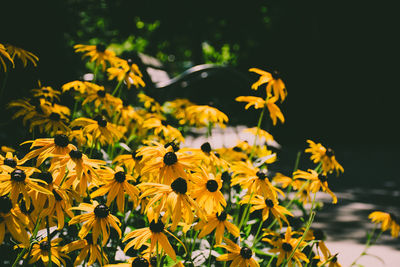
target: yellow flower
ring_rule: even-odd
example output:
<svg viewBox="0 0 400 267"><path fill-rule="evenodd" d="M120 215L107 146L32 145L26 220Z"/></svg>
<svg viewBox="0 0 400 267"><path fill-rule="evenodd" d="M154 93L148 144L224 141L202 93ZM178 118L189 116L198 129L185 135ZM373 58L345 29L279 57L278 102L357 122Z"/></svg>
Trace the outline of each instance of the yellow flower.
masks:
<svg viewBox="0 0 400 267"><path fill-rule="evenodd" d="M264 138L265 140L265 142L269 142L274 141L274 138L271 134L264 130L259 128L258 131L258 137ZM243 130L243 132L247 132L253 134L255 137L257 133L257 127L251 127L253 128L248 128Z"/></svg>
<svg viewBox="0 0 400 267"><path fill-rule="evenodd" d="M91 198L93 198L107 194L107 200L106 205L109 206L114 199L117 198L117 206L119 211L123 213L125 206L125 192L129 195L131 199L134 203L134 207L137 206L139 194L139 190L133 185L127 182L130 181L135 181L131 175L125 173L122 167L117 166L115 171L109 168L105 168L104 170L98 170L99 174L106 183L100 187L95 191L91 194Z"/></svg>
<svg viewBox="0 0 400 267"><path fill-rule="evenodd" d="M228 117L222 112L215 108L211 107L207 105L192 105L194 106L189 106L186 110L187 114L187 118L189 122L191 125L195 125L198 127L202 127L210 125L210 124L213 125L218 123L220 126L224 128L226 123L228 122Z"/></svg>
<svg viewBox="0 0 400 267"><path fill-rule="evenodd" d="M110 225L118 232L120 239L122 234L120 227L119 229L120 222L117 217L113 216L110 212L109 208L103 204L99 204L95 201L93 201L93 204L83 203L76 207L70 209L77 210L81 210L89 213L75 216L69 221L69 225L78 223L85 222L82 227L78 234L81 239L88 235L89 231L92 230L93 243L97 245L97 240L101 232L102 236L102 246L106 245L109 238L110 232Z"/></svg>
<svg viewBox="0 0 400 267"><path fill-rule="evenodd" d="M28 243L29 240L27 232L25 229L29 222L29 219L23 214L19 208L15 207L13 209L13 204L8 196L2 195L4 196L0 196L0 244L2 244L7 229L13 238L18 241L24 243Z"/></svg>
<svg viewBox="0 0 400 267"><path fill-rule="evenodd" d="M259 109L264 107L266 104L265 100L263 98L252 96L240 96L235 99L238 102L248 102L245 107L246 111L249 107L254 106L255 109Z"/></svg>
<svg viewBox="0 0 400 267"><path fill-rule="evenodd" d="M163 105L163 109L164 113L172 114L179 122L180 124L184 124L186 123L187 115L186 108L195 104L191 102L187 99L179 99L179 98L172 101L168 101Z"/></svg>
<svg viewBox="0 0 400 267"><path fill-rule="evenodd" d="M141 161L143 157L138 155L138 151L135 151L130 154L127 154L119 155L113 159L113 164L116 163L119 165L121 164L125 166L128 172L133 175L134 174L138 176L141 175L141 171L143 167L143 163L141 163Z"/></svg>
<svg viewBox="0 0 400 267"><path fill-rule="evenodd" d="M27 62L30 61L36 67L39 60L39 59L36 55L31 52L25 50L21 48L8 44L5 45L5 46L13 61L16 55L22 62L25 68L27 66Z"/></svg>
<svg viewBox="0 0 400 267"><path fill-rule="evenodd" d="M122 100L106 92L103 86L99 86L95 84L91 84L91 86L87 86L87 90L86 91L87 95L85 99L82 103L82 107L83 106L88 103L94 102L95 109L96 108L100 108L106 110L109 116L112 116L114 112L118 107L122 105Z"/></svg>
<svg viewBox="0 0 400 267"><path fill-rule="evenodd" d="M250 248L244 247L240 247L236 244L227 238L224 237L224 241L227 245L218 245L215 247L221 247L226 249L229 253L221 255L222 256L217 257L217 261L231 261L233 262L229 265L232 267L259 267L259 265L257 261L251 256L253 256L253 252Z"/></svg>
<svg viewBox="0 0 400 267"><path fill-rule="evenodd" d="M33 97L39 98L42 97L51 102L53 102L53 100L57 100L60 101L60 98L61 92L57 90L52 89L52 87L48 86L43 86L43 87L36 89L32 89L31 91L33 95Z"/></svg>
<svg viewBox="0 0 400 267"><path fill-rule="evenodd" d="M109 78L107 79L112 80L116 78L119 82L124 80L127 86L129 90L132 84L137 88L140 86L144 87L145 85L144 81L142 79L143 76L139 69L137 65L133 63L132 62L131 60L125 61L127 60L120 60L115 64L116 66L108 68L107 70Z"/></svg>
<svg viewBox="0 0 400 267"><path fill-rule="evenodd" d="M44 114L39 113L36 117L32 118L30 126L30 131L32 132L34 127L38 127L40 133L49 133L50 135L54 135L57 133L67 133L71 130L67 125L69 118L67 117L70 113L70 111L67 107L55 104L54 105L45 110Z"/></svg>
<svg viewBox="0 0 400 267"><path fill-rule="evenodd" d="M4 69L4 73L5 72L7 71L7 67L6 63L3 58L3 57L10 61L14 67L14 63L13 61L3 44L0 43L0 62Z"/></svg>
<svg viewBox="0 0 400 267"><path fill-rule="evenodd" d="M80 265L89 255L89 259L87 263L90 266L94 264L97 260L99 263L103 262L106 264L108 263L108 259L105 252L101 253L101 249L98 244L94 244L92 238L92 234L88 234L84 239L74 241L64 246L61 251L68 254L69 253L76 250L80 250L80 251L74 262L74 266Z"/></svg>
<svg viewBox="0 0 400 267"><path fill-rule="evenodd" d="M262 75L261 76L258 81L253 84L252 87L253 90L257 90L260 85L267 83L266 90L267 95L269 95L273 92L275 97L280 98L283 102L287 95L287 93L285 85L280 77L279 71L275 71L271 73L261 70L257 68L252 68L248 71L254 72L260 75Z"/></svg>
<svg viewBox="0 0 400 267"><path fill-rule="evenodd" d="M308 141L310 147L306 149L305 150L306 153L310 153L312 154L310 158L314 163L322 163L322 169L325 174L330 173L331 173L335 170L338 176L339 173L344 171L343 167L337 162L334 152L331 148L325 148L322 144L318 143L317 144L311 140L307 140L307 143Z"/></svg>
<svg viewBox="0 0 400 267"><path fill-rule="evenodd" d="M179 130L172 126L167 124L165 120L160 119L156 117L152 117L150 118L145 120L143 123L142 127L145 129L154 129L154 134L159 136L161 132L165 140L176 140L180 142L184 142L184 138Z"/></svg>
<svg viewBox="0 0 400 267"><path fill-rule="evenodd" d="M161 107L160 105L155 99L148 96L143 93L139 93L137 96L139 101L143 103L144 107L152 112L159 113L161 112Z"/></svg>
<svg viewBox="0 0 400 267"><path fill-rule="evenodd" d="M76 53L80 52L84 53L82 58L89 57L90 57L90 62L95 62L96 66L102 65L102 71L104 72L106 68L107 62L108 62L112 65L118 59L113 51L107 50L105 45L103 44L91 45L86 45L78 44L74 46L74 48Z"/></svg>
<svg viewBox="0 0 400 267"><path fill-rule="evenodd" d="M297 266L302 266L301 261L308 263L309 261L305 254L301 252L303 248L308 244L302 240L299 245L300 239L292 238L292 233L290 225L285 232L285 238L281 239L280 238L276 241L273 242L274 248L270 250L270 252L279 253L277 264L278 267L284 260L288 260L289 256L293 253L293 256L287 266L293 266L292 261L296 262ZM297 246L297 249L293 252L293 251Z"/></svg>
<svg viewBox="0 0 400 267"><path fill-rule="evenodd" d="M372 222L377 224L382 222L381 227L382 231L387 231L390 227L392 237L398 237L400 232L400 222L397 218L393 213L389 213L378 211L376 211L371 213L368 217L369 218L370 218Z"/></svg>
<svg viewBox="0 0 400 267"><path fill-rule="evenodd" d="M0 153L0 172L1 170L3 165L10 166L8 167L14 168L19 167L17 168L23 169L28 167L19 166L23 164L17 157L15 154L14 156L12 152L7 152L5 156L2 156Z"/></svg>
<svg viewBox="0 0 400 267"><path fill-rule="evenodd" d="M232 216L231 216L224 211L218 212L206 216L206 220L202 220L195 226L195 230L201 230L197 238L202 238L210 234L215 228L216 245L221 244L224 234L225 228L235 237L239 237L240 231L236 226L226 219L232 220Z"/></svg>
<svg viewBox="0 0 400 267"><path fill-rule="evenodd" d="M269 97L266 102L268 110L269 110L270 116L273 122L273 125L276 125L278 118L283 124L285 121L285 119L280 109L275 103L278 99L275 95L274 97Z"/></svg>

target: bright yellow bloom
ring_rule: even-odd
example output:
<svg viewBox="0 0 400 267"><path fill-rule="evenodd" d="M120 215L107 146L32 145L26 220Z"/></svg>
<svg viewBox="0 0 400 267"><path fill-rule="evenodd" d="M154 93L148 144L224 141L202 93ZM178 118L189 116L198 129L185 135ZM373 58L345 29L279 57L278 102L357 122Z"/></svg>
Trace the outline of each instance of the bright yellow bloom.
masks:
<svg viewBox="0 0 400 267"><path fill-rule="evenodd" d="M275 103L278 99L275 95L274 97L269 97L267 100L267 107L269 111L271 119L272 119L273 125L276 125L278 118L283 124L285 121L285 119L280 109Z"/></svg>
<svg viewBox="0 0 400 267"><path fill-rule="evenodd" d="M55 100L61 101L60 100L60 98L61 92L57 90L52 89L52 87L48 86L44 86L37 89L33 89L31 90L33 97L39 98L42 97L51 102L52 102Z"/></svg>
<svg viewBox="0 0 400 267"><path fill-rule="evenodd" d="M132 84L137 88L140 86L144 87L145 85L144 81L142 79L143 76L139 69L137 65L131 62L131 60L128 61L124 60L120 60L115 66L107 69L108 74L109 78L107 79L112 80L116 78L119 82L124 80L128 88L130 88Z"/></svg>
<svg viewBox="0 0 400 267"><path fill-rule="evenodd" d="M236 226L226 219L232 220L232 216L231 216L224 211L220 212L217 212L206 216L206 220L202 220L195 226L195 230L201 230L197 238L203 238L209 234L215 229L216 244L218 245L221 244L224 234L225 228L235 237L239 237L240 231Z"/></svg>
<svg viewBox="0 0 400 267"><path fill-rule="evenodd" d="M0 153L0 171L4 165L14 168L19 167L17 168L22 169L26 168L28 167L19 166L23 164L17 157L15 154L14 156L12 152L7 152L5 156L2 156Z"/></svg>
<svg viewBox="0 0 400 267"><path fill-rule="evenodd" d="M248 102L245 107L246 111L249 107L254 106L255 109L259 109L264 107L266 104L265 100L262 98L254 96L240 96L235 99L238 102Z"/></svg>
<svg viewBox="0 0 400 267"><path fill-rule="evenodd" d="M377 224L382 222L381 227L382 231L387 231L390 227L392 237L398 237L400 232L400 222L396 216L392 213L388 213L379 211L376 211L371 213L368 217L369 218L370 218L372 222Z"/></svg>
<svg viewBox="0 0 400 267"><path fill-rule="evenodd" d="M82 58L89 57L90 57L90 62L95 62L96 66L102 65L102 71L104 72L106 68L107 62L109 62L112 66L114 62L118 60L118 59L113 51L107 50L105 45L104 44L92 45L86 45L78 44L74 46L74 48L76 53L80 52L84 53Z"/></svg>
<svg viewBox="0 0 400 267"><path fill-rule="evenodd" d="M7 230L15 240L24 243L28 243L29 240L27 232L25 229L29 222L29 220L21 211L17 206L13 208L13 204L8 196L2 195L4 196L0 196L0 244L2 244L4 239L5 234Z"/></svg>
<svg viewBox="0 0 400 267"><path fill-rule="evenodd" d="M325 148L322 144L318 143L317 144L311 140L307 140L307 143L308 141L310 147L306 149L305 150L306 153L310 153L312 154L310 158L314 163L322 163L322 169L325 174L330 173L331 173L335 170L338 176L339 173L344 171L343 167L337 162L334 152L331 148Z"/></svg>
<svg viewBox="0 0 400 267"><path fill-rule="evenodd" d="M89 255L88 263L87 261L88 266L93 265L97 260L99 263L103 262L106 264L108 263L108 259L104 250L102 255L101 250L99 244L94 244L92 238L92 234L88 234L84 239L74 241L66 245L62 248L62 252L67 253L67 254L71 252L76 250L80 250L80 252L76 258L74 262L74 266L80 265Z"/></svg>
<svg viewBox="0 0 400 267"><path fill-rule="evenodd" d="M195 104L193 103L187 99L179 99L179 98L172 101L168 101L164 103L163 108L164 113L171 114L178 120L180 124L185 124L187 119L187 115L186 108Z"/></svg>
<svg viewBox="0 0 400 267"><path fill-rule="evenodd" d="M6 63L3 58L3 57L10 61L14 67L14 63L13 61L3 44L0 43L0 62L4 69L4 73L5 72L7 71L7 67Z"/></svg>
<svg viewBox="0 0 400 267"><path fill-rule="evenodd" d="M191 125L195 125L198 127L202 127L210 125L219 124L223 129L228 121L228 117L222 112L215 108L211 107L207 105L192 105L194 106L189 106L186 110L187 114L187 118L189 122Z"/></svg>
<svg viewBox="0 0 400 267"><path fill-rule="evenodd" d="M217 247L221 247L226 249L229 253L221 255L222 256L217 257L217 261L232 261L232 262L229 267L259 267L259 265L257 261L251 256L253 256L253 252L250 248L244 247L240 247L236 244L227 238L224 237L224 241L227 245L217 245Z"/></svg>
<svg viewBox="0 0 400 267"><path fill-rule="evenodd" d="M280 76L279 72L275 71L272 74L268 72L261 70L257 68L252 68L248 71L254 72L260 75L262 75L261 76L258 81L253 84L252 87L253 90L257 90L260 85L267 83L266 90L267 95L269 95L273 92L275 97L280 98L283 102L287 95L287 93L285 85L281 79Z"/></svg>
<svg viewBox="0 0 400 267"><path fill-rule="evenodd" d="M108 241L110 233L110 225L118 232L120 239L122 234L120 227L119 229L120 222L117 217L111 214L109 209L106 205L93 201L93 204L83 203L76 207L70 209L76 210L80 210L88 212L84 214L75 216L69 221L69 225L78 223L85 222L82 227L78 234L79 238L83 239L84 237L88 235L89 231L92 230L93 243L97 245L97 240L101 232L102 236L102 246L106 245Z"/></svg>
<svg viewBox="0 0 400 267"><path fill-rule="evenodd" d="M144 107L152 112L159 113L161 112L161 107L159 103L153 98L148 96L143 93L139 93L137 96L139 101L143 103Z"/></svg>
<svg viewBox="0 0 400 267"><path fill-rule="evenodd" d="M39 59L36 55L31 52L25 50L21 48L8 44L5 45L7 52L8 52L12 59L13 61L16 55L22 62L25 68L27 66L27 62L30 61L36 67L39 60Z"/></svg>
<svg viewBox="0 0 400 267"><path fill-rule="evenodd" d="M145 129L154 129L154 135L158 135L162 134L163 139L168 140L175 140L180 142L184 142L184 138L179 130L172 126L167 124L165 120L160 119L156 117L152 117L150 118L145 120L143 123L142 127Z"/></svg>
<svg viewBox="0 0 400 267"><path fill-rule="evenodd" d="M67 125L70 119L66 116L69 116L70 112L69 108L59 105L55 104L47 108L43 114L39 113L36 117L32 118L30 129L31 133L34 127L38 127L40 133L44 132L54 136L57 133L67 133L71 130Z"/></svg>

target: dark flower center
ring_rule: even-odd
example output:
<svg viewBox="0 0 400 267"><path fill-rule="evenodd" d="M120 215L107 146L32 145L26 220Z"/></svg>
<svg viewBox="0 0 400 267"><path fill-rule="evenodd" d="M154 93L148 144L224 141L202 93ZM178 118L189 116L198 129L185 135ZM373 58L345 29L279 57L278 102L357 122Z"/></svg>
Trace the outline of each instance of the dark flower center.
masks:
<svg viewBox="0 0 400 267"><path fill-rule="evenodd" d="M40 243L40 249L46 251L50 251L50 244L46 241L44 241Z"/></svg>
<svg viewBox="0 0 400 267"><path fill-rule="evenodd" d="M201 145L201 150L205 153L210 153L212 149L210 143L208 142L206 142Z"/></svg>
<svg viewBox="0 0 400 267"><path fill-rule="evenodd" d="M106 127L107 125L107 120L102 116L96 116L94 120L96 120L99 126L102 127Z"/></svg>
<svg viewBox="0 0 400 267"><path fill-rule="evenodd" d="M244 151L239 147L235 146L233 149L233 151L240 152Z"/></svg>
<svg viewBox="0 0 400 267"><path fill-rule="evenodd" d="M61 196L53 189L52 192L57 202L58 201L62 201L63 200Z"/></svg>
<svg viewBox="0 0 400 267"><path fill-rule="evenodd" d="M231 174L230 176L229 172L226 171L222 173L221 177L224 182L229 182L231 179Z"/></svg>
<svg viewBox="0 0 400 267"><path fill-rule="evenodd" d="M163 222L159 219L157 222L153 221L151 222L149 227L152 232L155 233L159 233L163 231L164 230L164 226Z"/></svg>
<svg viewBox="0 0 400 267"><path fill-rule="evenodd" d="M220 154L218 152L214 152L215 156L218 158L220 158Z"/></svg>
<svg viewBox="0 0 400 267"><path fill-rule="evenodd" d="M163 160L166 165L170 166L174 164L178 161L176 154L173 152L167 152L164 156Z"/></svg>
<svg viewBox="0 0 400 267"><path fill-rule="evenodd" d="M142 257L138 257L133 261L132 262L131 266L134 267L147 267L149 266L149 262L144 258Z"/></svg>
<svg viewBox="0 0 400 267"><path fill-rule="evenodd" d="M109 214L109 209L106 205L102 204L100 204L95 207L94 212L95 216L99 218L106 218Z"/></svg>
<svg viewBox="0 0 400 267"><path fill-rule="evenodd" d="M61 116L60 115L60 114L53 112L52 112L49 117L49 119L55 121L59 121Z"/></svg>
<svg viewBox="0 0 400 267"><path fill-rule="evenodd" d="M37 174L37 178L44 181L48 184L51 184L53 182L53 178L51 173L49 172L42 172Z"/></svg>
<svg viewBox="0 0 400 267"><path fill-rule="evenodd" d="M85 236L85 240L86 240L88 244L93 244L93 238L91 233L89 233L89 234Z"/></svg>
<svg viewBox="0 0 400 267"><path fill-rule="evenodd" d="M327 148L325 154L326 156L330 157L334 156L334 152L331 148Z"/></svg>
<svg viewBox="0 0 400 267"><path fill-rule="evenodd" d="M82 153L81 151L77 150L71 150L69 153L70 157L73 159L81 159L83 154Z"/></svg>
<svg viewBox="0 0 400 267"><path fill-rule="evenodd" d="M292 245L286 242L282 243L282 249L287 252L291 252L293 248Z"/></svg>
<svg viewBox="0 0 400 267"><path fill-rule="evenodd" d="M265 202L266 206L270 208L274 207L274 203L273 200L272 200L268 198L268 199L265 200Z"/></svg>
<svg viewBox="0 0 400 267"><path fill-rule="evenodd" d="M319 174L318 177L318 178L322 183L327 181L327 176L323 174Z"/></svg>
<svg viewBox="0 0 400 267"><path fill-rule="evenodd" d="M20 209L22 212L23 213L28 215L32 213L34 209L34 207L32 203L30 204L29 211L26 207L26 202L22 199L20 203L19 204Z"/></svg>
<svg viewBox="0 0 400 267"><path fill-rule="evenodd" d="M161 124L166 127L167 125L168 127L168 124L166 120L161 120Z"/></svg>
<svg viewBox="0 0 400 267"><path fill-rule="evenodd" d="M214 180L208 180L206 184L206 187L208 191L213 192L217 191L218 187L218 183Z"/></svg>
<svg viewBox="0 0 400 267"><path fill-rule="evenodd" d="M258 170L256 174L257 176L260 180L265 180L266 176L267 177L265 172L264 172L260 170L259 171Z"/></svg>
<svg viewBox="0 0 400 267"><path fill-rule="evenodd" d="M50 92L49 91L48 89L42 89L42 92L46 94Z"/></svg>
<svg viewBox="0 0 400 267"><path fill-rule="evenodd" d="M11 179L17 182L21 182L25 180L26 176L25 172L23 170L19 169L15 169L12 173L11 171Z"/></svg>
<svg viewBox="0 0 400 267"><path fill-rule="evenodd" d="M135 150L132 154L132 158L135 160L141 161L140 160L144 157L142 155L138 156L137 154L139 153L136 151Z"/></svg>
<svg viewBox="0 0 400 267"><path fill-rule="evenodd" d="M106 91L104 90L99 90L98 92L97 90L97 95L102 98L104 98L106 95Z"/></svg>
<svg viewBox="0 0 400 267"><path fill-rule="evenodd" d="M106 46L103 44L97 44L96 47L97 52L99 52L104 53L106 49Z"/></svg>
<svg viewBox="0 0 400 267"><path fill-rule="evenodd" d="M176 179L171 183L171 188L172 188L174 192L181 194L185 194L187 191L187 183L185 179L180 177Z"/></svg>
<svg viewBox="0 0 400 267"><path fill-rule="evenodd" d="M271 74L273 78L274 79L276 80L281 78L281 73L279 71L275 70L274 71L273 70Z"/></svg>
<svg viewBox="0 0 400 267"><path fill-rule="evenodd" d="M55 135L54 140L55 145L61 147L67 147L69 143L68 137L67 136L62 134L57 134L59 135Z"/></svg>
<svg viewBox="0 0 400 267"><path fill-rule="evenodd" d="M175 153L176 152L179 151L180 147L179 144L175 144L174 142L169 142L165 144L164 147L164 148L168 148L170 145Z"/></svg>
<svg viewBox="0 0 400 267"><path fill-rule="evenodd" d="M5 159L4 160L4 165L11 166L9 167L15 168L17 166L17 162L12 158L7 158Z"/></svg>
<svg viewBox="0 0 400 267"><path fill-rule="evenodd" d="M129 101L124 99L122 102L123 102L123 106L126 107L130 106L129 105Z"/></svg>
<svg viewBox="0 0 400 267"><path fill-rule="evenodd" d="M244 259L249 259L251 258L253 253L251 249L246 247L243 247L242 249L241 247L240 254Z"/></svg>
<svg viewBox="0 0 400 267"><path fill-rule="evenodd" d="M222 222L226 220L227 219L227 215L225 211L220 212L222 213L217 213L216 217L217 217L218 220Z"/></svg>
<svg viewBox="0 0 400 267"><path fill-rule="evenodd" d="M324 240L325 238L325 236L322 230L318 229L315 229L313 232L313 233L315 240Z"/></svg>
<svg viewBox="0 0 400 267"><path fill-rule="evenodd" d="M336 255L332 258L331 262L333 263L336 263L337 261L337 256Z"/></svg>
<svg viewBox="0 0 400 267"><path fill-rule="evenodd" d="M12 208L12 203L9 197L4 195L0 197L0 213L4 213L5 214L9 213Z"/></svg>
<svg viewBox="0 0 400 267"><path fill-rule="evenodd" d="M126 177L125 173L122 171L118 171L120 172L116 172L114 175L114 179L118 182L121 183L125 181Z"/></svg>

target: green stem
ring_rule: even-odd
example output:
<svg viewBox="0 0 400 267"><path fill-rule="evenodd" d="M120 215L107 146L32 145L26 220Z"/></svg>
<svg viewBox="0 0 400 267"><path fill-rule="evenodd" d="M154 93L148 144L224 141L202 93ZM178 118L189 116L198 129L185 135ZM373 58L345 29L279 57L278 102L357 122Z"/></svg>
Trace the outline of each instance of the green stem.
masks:
<svg viewBox="0 0 400 267"><path fill-rule="evenodd" d="M238 227L239 229L240 230L244 222L244 220L247 216L247 213L250 207L250 202L253 195L253 193L250 194L252 195L250 195L248 203L247 202L246 206L243 216L242 215L241 220Z"/></svg>
<svg viewBox="0 0 400 267"><path fill-rule="evenodd" d="M29 249L28 251L28 255L26 259L28 260L29 259L29 255L32 247L33 246L33 242L32 242L36 237L39 229L40 221L41 221L38 216L38 219L37 219L33 233L29 241L30 245L29 244L29 248L25 248L19 253L17 257L12 266L12 267L16 267L19 261L23 256L25 253L27 249Z"/></svg>
<svg viewBox="0 0 400 267"><path fill-rule="evenodd" d="M258 236L261 230L263 224L263 220L261 218L260 223L260 224L258 228L258 229L254 238L254 241L252 246L251 249L255 248L254 247L258 242Z"/></svg>
<svg viewBox="0 0 400 267"><path fill-rule="evenodd" d="M250 162L252 159L254 154L257 141L259 132L262 122L263 117L265 112L266 106L265 104L262 110L258 121L256 133L252 148L249 158Z"/></svg>
<svg viewBox="0 0 400 267"><path fill-rule="evenodd" d="M271 256L271 257L267 265L267 267L269 267L270 266L272 262L275 257L275 255Z"/></svg>
<svg viewBox="0 0 400 267"><path fill-rule="evenodd" d="M117 92L121 86L123 82L123 80L119 81L116 87L112 93L112 96L114 96Z"/></svg>
<svg viewBox="0 0 400 267"><path fill-rule="evenodd" d="M213 235L212 242L211 240L209 254L208 267L212 266L211 265L211 260L212 256L211 254L213 245L215 242L215 235Z"/></svg>
<svg viewBox="0 0 400 267"><path fill-rule="evenodd" d="M350 266L352 266L356 265L357 261L363 256L366 255L367 251L372 245L376 243L376 242L383 232L383 231L380 232L372 242L372 238L377 228L377 227L375 224L374 227L369 236L367 240L367 241L366 245L364 249L358 257L352 262Z"/></svg>

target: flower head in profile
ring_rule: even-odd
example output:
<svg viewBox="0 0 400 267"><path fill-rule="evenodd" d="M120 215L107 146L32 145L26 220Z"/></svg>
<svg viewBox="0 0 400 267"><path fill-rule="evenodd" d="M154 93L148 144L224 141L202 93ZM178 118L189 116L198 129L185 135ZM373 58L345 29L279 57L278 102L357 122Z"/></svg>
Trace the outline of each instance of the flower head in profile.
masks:
<svg viewBox="0 0 400 267"><path fill-rule="evenodd" d="M398 237L400 232L400 221L393 213L389 213L380 211L375 211L370 214L369 214L368 218L370 218L372 222L376 224L381 223L381 230L384 231L389 230L390 228L392 237Z"/></svg>
<svg viewBox="0 0 400 267"><path fill-rule="evenodd" d="M228 118L224 113L217 109L207 105L191 105L193 106L189 106L186 110L187 114L187 118L190 124L199 127L203 127L205 126L219 124L223 129L228 121Z"/></svg>
<svg viewBox="0 0 400 267"><path fill-rule="evenodd" d="M5 195L0 196L0 244L2 244L4 239L5 233L9 232L14 239L20 242L24 243L28 243L29 238L26 230L25 229L29 222L29 220L21 211L21 210L13 205L10 198Z"/></svg>
<svg viewBox="0 0 400 267"><path fill-rule="evenodd" d="M336 170L337 175L341 172L343 173L344 170L342 166L337 162L334 151L330 148L325 148L322 144L313 142L314 141L308 140L307 141L309 144L309 148L305 149L306 154L307 153L311 153L311 155L310 159L315 163L322 163L322 169L325 174L330 173L331 173Z"/></svg>
<svg viewBox="0 0 400 267"><path fill-rule="evenodd" d="M118 107L122 105L122 100L107 93L104 87L92 83L89 87L87 83L86 95L85 99L82 103L82 105L84 105L88 103L94 103L95 108L98 108L107 111L108 115L111 116L117 108Z"/></svg>
<svg viewBox="0 0 400 267"><path fill-rule="evenodd" d="M80 251L74 262L74 266L80 265L84 260L89 257L87 263L89 266L93 265L96 261L100 263L103 262L106 264L108 263L108 259L106 254L103 250L103 252L98 244L93 243L92 234L88 234L84 239L77 240L70 243L64 246L61 251L67 254L71 252L76 250L80 250Z"/></svg>
<svg viewBox="0 0 400 267"><path fill-rule="evenodd" d="M6 61L4 61L3 57L8 60L8 61L12 63L13 67L14 65L14 63L12 59L7 51L7 50L4 45L0 43L0 59L1 67L2 65L5 73L7 70L7 65Z"/></svg>
<svg viewBox="0 0 400 267"><path fill-rule="evenodd" d="M8 44L5 45L7 51L11 57L12 60L16 59L14 58L16 57L20 59L25 67L27 66L28 61L29 61L36 67L39 60L39 58L34 54L33 53L18 47Z"/></svg>
<svg viewBox="0 0 400 267"><path fill-rule="evenodd" d="M284 118L283 114L280 109L275 103L278 99L276 96L272 96L274 97L269 97L266 102L266 104L270 114L270 118L272 119L273 125L276 125L278 119L283 123L285 122L285 118Z"/></svg>
<svg viewBox="0 0 400 267"><path fill-rule="evenodd" d="M266 104L265 100L262 98L254 96L240 96L235 99L238 102L247 102L246 106L245 107L246 110L252 106L254 106L255 109L259 109L264 107Z"/></svg>
<svg viewBox="0 0 400 267"><path fill-rule="evenodd" d="M55 100L61 101L60 100L61 91L55 90L52 87L48 86L42 86L39 88L33 89L31 90L33 97L40 98L44 98L49 101L52 102Z"/></svg>
<svg viewBox="0 0 400 267"><path fill-rule="evenodd" d="M241 247L236 244L232 241L227 238L224 237L224 241L227 245L217 245L217 247L225 248L228 252L227 254L224 254L218 257L217 256L217 261L231 261L233 262L229 265L232 267L259 267L259 265L257 261L253 258L253 252L250 248L246 247Z"/></svg>
<svg viewBox="0 0 400 267"><path fill-rule="evenodd" d="M121 59L114 64L116 65L107 69L108 75L108 79L110 80L117 79L119 82L124 81L126 84L128 89L133 85L137 88L140 86L144 87L146 85L145 84L142 78L143 76L139 69L139 67L130 60L123 60Z"/></svg>
<svg viewBox="0 0 400 267"><path fill-rule="evenodd" d="M83 203L76 207L70 209L77 210L86 211L87 213L73 217L69 222L69 225L85 222L82 227L78 234L81 239L85 238L89 233L89 231L92 231L92 239L94 244L96 244L101 232L102 236L102 245L105 246L106 245L110 235L110 226L114 228L118 232L120 239L122 234L120 227L119 229L120 222L117 217L111 214L109 209L106 205L93 201L93 204Z"/></svg>
<svg viewBox="0 0 400 267"><path fill-rule="evenodd" d="M266 90L267 95L269 95L273 93L274 96L281 99L281 101L284 101L287 95L287 93L285 85L280 76L280 73L277 71L273 71L272 73L256 68L252 68L248 71L254 72L260 75L260 77L258 81L254 83L253 84L251 88L256 91L260 85L267 83Z"/></svg>
<svg viewBox="0 0 400 267"><path fill-rule="evenodd" d="M89 45L78 44L74 46L74 48L76 53L84 53L82 58L88 57L90 58L90 62L95 62L96 66L97 66L101 65L102 67L103 72L106 70L107 62L112 65L116 60L118 60L114 52L110 50L107 50L105 44Z"/></svg>

